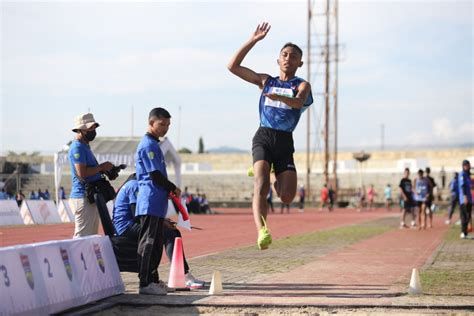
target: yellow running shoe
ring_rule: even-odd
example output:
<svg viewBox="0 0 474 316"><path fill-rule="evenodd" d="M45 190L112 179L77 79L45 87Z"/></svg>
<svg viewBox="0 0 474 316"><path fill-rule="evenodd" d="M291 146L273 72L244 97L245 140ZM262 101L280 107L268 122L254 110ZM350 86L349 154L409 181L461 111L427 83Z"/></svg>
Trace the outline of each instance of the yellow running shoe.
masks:
<svg viewBox="0 0 474 316"><path fill-rule="evenodd" d="M250 177L253 177L254 176L254 172L253 167L252 165L247 171L247 175ZM275 165L271 164L271 171L269 172L274 173L275 173L274 166Z"/></svg>
<svg viewBox="0 0 474 316"><path fill-rule="evenodd" d="M252 166L247 170L247 174L249 177L253 177L254 175L253 166Z"/></svg>
<svg viewBox="0 0 474 316"><path fill-rule="evenodd" d="M264 225L259 231L258 240L257 239L257 244L260 250L263 250L268 249L269 246L272 242L272 238L270 234L265 220L262 215L262 218Z"/></svg>

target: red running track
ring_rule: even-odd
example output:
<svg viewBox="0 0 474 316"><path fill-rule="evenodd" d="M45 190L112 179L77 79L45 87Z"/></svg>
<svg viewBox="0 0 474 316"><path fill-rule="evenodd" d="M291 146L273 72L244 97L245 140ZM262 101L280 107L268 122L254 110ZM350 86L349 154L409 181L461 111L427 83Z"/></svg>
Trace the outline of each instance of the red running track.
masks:
<svg viewBox="0 0 474 316"><path fill-rule="evenodd" d="M252 245L256 245L257 232L253 221L253 217L250 209L215 209L221 214L209 215L191 215L191 221L192 225L203 229L188 231L181 228L187 258L219 252L229 249ZM394 211L388 212L384 209L363 212L359 213L352 209L338 209L330 213L317 211L316 209L308 209L303 213L295 212L288 214L269 214L267 222L274 239L321 230L331 229L389 216L398 216L398 212ZM13 245L71 238L74 230L74 223L66 224L18 226L0 228L0 247Z"/></svg>

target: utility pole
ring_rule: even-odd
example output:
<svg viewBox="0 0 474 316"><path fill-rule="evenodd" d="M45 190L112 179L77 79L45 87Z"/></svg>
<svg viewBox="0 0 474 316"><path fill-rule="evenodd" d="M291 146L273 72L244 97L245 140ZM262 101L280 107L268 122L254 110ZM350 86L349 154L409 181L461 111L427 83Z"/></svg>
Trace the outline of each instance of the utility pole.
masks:
<svg viewBox="0 0 474 316"><path fill-rule="evenodd" d="M338 35L339 27L338 19L339 7L339 0L308 0L308 54L307 65L310 81L315 99L315 104L312 106L314 111L319 111L318 116L324 116L321 126L315 125L319 129L315 132L318 142L322 134L323 151L324 149L322 167L323 167L323 181L329 185L329 170L332 166L332 176L334 180L332 185L337 197L337 163L338 141L338 81L339 41ZM307 183L309 183L310 159L310 123L308 123L307 150ZM332 165L328 164L332 156Z"/></svg>
<svg viewBox="0 0 474 316"><path fill-rule="evenodd" d="M333 164L333 174L334 182L333 189L335 194L337 200L337 191L338 187L337 178L337 163L338 141L338 72L339 52L338 45L339 47L338 36L338 8L339 0L335 0L334 16L335 20L335 78L333 98L334 98L334 141Z"/></svg>
<svg viewBox="0 0 474 316"><path fill-rule="evenodd" d="M330 25L329 21L330 9L330 0L326 0L326 42L324 50L324 56L326 68L325 71L325 112L324 135L324 149L325 147L324 156L324 180L327 185L329 182L329 172L328 168L329 164L329 118L330 112L329 103L330 99L329 90L330 90L329 83L329 75L330 71L329 66L329 43L330 45L329 36L329 29Z"/></svg>
<svg viewBox="0 0 474 316"><path fill-rule="evenodd" d="M311 203L311 188L310 184L311 164L310 160L311 146L310 138L311 130L311 106L306 110L307 120L307 127L306 150L306 191ZM311 0L308 0L308 9L307 32L307 61L306 63L307 67L307 80L311 83L311 23L312 15Z"/></svg>

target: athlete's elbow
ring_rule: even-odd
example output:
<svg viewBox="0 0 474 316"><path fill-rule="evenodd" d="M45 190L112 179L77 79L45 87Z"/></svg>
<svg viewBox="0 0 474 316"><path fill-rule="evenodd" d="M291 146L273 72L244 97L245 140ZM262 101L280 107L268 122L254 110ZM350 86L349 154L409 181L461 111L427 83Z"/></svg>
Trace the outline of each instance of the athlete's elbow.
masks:
<svg viewBox="0 0 474 316"><path fill-rule="evenodd" d="M227 66L227 69L231 72L235 74L236 71L238 67L232 60Z"/></svg>

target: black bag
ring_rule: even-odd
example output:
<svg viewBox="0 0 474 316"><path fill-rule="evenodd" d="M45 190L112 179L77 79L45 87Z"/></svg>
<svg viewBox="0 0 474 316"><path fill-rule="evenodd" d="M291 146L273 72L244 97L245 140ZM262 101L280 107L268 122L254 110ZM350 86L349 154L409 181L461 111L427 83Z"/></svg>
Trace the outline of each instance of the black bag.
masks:
<svg viewBox="0 0 474 316"><path fill-rule="evenodd" d="M92 182L85 183L86 195L90 203L95 203L95 199L94 194L96 193L100 193L104 199L105 203L109 201L114 200L116 195L115 189L113 187L110 183L110 182L105 179L102 179Z"/></svg>

